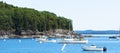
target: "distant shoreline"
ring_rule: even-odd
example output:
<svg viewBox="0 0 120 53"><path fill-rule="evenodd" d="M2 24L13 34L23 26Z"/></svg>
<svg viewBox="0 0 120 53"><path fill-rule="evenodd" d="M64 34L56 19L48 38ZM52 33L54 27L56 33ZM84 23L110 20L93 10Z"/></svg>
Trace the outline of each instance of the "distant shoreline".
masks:
<svg viewBox="0 0 120 53"><path fill-rule="evenodd" d="M103 31L95 30L87 30L83 31L77 30L79 31L74 31L77 32L79 34L120 34L120 31L116 30L108 30L104 31L103 29Z"/></svg>

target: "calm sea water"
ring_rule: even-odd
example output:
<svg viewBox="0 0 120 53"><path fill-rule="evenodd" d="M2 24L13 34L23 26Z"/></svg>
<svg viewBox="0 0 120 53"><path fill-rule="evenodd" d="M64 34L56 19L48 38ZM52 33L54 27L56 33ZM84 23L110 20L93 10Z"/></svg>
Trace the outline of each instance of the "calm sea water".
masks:
<svg viewBox="0 0 120 53"><path fill-rule="evenodd" d="M63 45L64 44L52 43L41 43L36 41L32 39L9 39L3 40L5 39L0 39L0 53L120 53L120 40L113 39L109 39L108 36L109 35L105 36L101 36L92 38L84 38L89 40L88 44L67 44L64 50L65 51L61 51L61 49ZM104 47L104 45L107 49L107 50L106 52L100 51L82 51L84 50L80 47L85 46L89 46L93 44L96 45L99 47Z"/></svg>

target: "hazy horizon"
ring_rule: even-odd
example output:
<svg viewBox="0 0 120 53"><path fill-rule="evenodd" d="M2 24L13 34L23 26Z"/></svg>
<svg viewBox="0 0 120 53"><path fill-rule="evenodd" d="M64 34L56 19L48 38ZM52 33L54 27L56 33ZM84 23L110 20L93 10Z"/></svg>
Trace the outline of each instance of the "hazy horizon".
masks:
<svg viewBox="0 0 120 53"><path fill-rule="evenodd" d="M9 4L11 4L15 6L22 7L32 8L37 10L40 11L49 11L54 13L58 15L59 16L67 17L68 18L73 20L73 30L119 30L120 26L120 14L119 16L120 12L120 0L43 0L45 1L41 0L31 0L33 1L27 0L0 0L1 1L5 2Z"/></svg>
<svg viewBox="0 0 120 53"><path fill-rule="evenodd" d="M72 30L75 31L120 31L119 29L111 29L113 30L107 29L102 29L104 30L100 29L102 30L97 29L99 30L91 29L81 29L83 30L79 29L81 30Z"/></svg>

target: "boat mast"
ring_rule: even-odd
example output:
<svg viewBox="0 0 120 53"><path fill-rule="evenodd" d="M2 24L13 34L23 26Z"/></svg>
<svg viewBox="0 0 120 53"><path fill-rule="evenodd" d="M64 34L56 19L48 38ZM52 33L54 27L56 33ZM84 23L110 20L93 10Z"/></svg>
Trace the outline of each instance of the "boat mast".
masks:
<svg viewBox="0 0 120 53"><path fill-rule="evenodd" d="M70 20L69 22L69 33L70 31Z"/></svg>
<svg viewBox="0 0 120 53"><path fill-rule="evenodd" d="M44 23L44 34L46 37L46 20L47 18L45 16Z"/></svg>
<svg viewBox="0 0 120 53"><path fill-rule="evenodd" d="M69 30L68 33L70 36L70 38L73 38L71 33L70 30L70 20L68 20L68 27L69 25L68 30Z"/></svg>

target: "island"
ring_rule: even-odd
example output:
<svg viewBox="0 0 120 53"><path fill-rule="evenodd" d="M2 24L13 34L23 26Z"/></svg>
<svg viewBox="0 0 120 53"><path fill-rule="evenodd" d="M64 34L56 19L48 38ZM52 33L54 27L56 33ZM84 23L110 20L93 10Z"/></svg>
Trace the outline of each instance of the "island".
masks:
<svg viewBox="0 0 120 53"><path fill-rule="evenodd" d="M47 35L55 33L61 33L65 34L70 31L73 31L72 24L72 20L64 17L62 16L57 16L55 13L47 11L40 11L30 8L22 7L14 6L10 4L8 4L2 1L0 1L0 37L3 38L24 38L28 37L26 38L33 37L39 37L39 35L45 35L43 34Z"/></svg>

